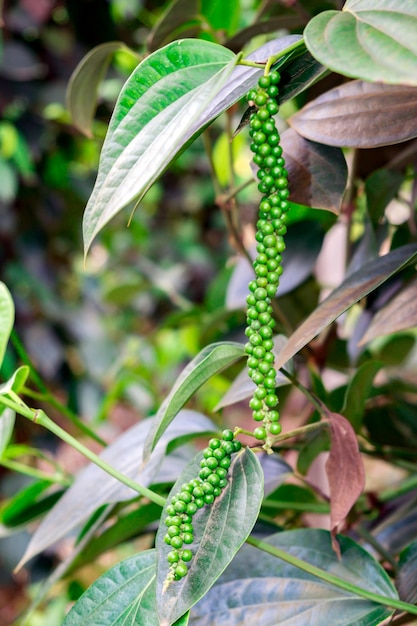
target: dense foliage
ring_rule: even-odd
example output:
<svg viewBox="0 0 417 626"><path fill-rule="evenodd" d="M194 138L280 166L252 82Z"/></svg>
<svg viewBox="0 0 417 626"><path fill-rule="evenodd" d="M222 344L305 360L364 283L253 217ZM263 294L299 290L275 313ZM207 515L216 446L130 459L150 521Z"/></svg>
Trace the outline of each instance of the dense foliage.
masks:
<svg viewBox="0 0 417 626"><path fill-rule="evenodd" d="M7 53L24 66L22 87L42 78L46 67L30 56L25 18L37 25L38 41L48 50L47 28L75 36L90 48L75 68L54 40L53 53L66 59L66 109L53 100L42 110L42 141L31 139L35 104L12 90L0 124L5 273L0 288L0 408L0 460L7 489L0 510L3 545L30 530L19 565L35 572L42 553L61 560L21 608L21 624L180 626L307 623L312 625L406 623L417 610L416 443L417 439L416 298L417 8L412 0L348 0L341 8L337 2L260 2L172 0L160 7L134 2L99 3L94 38L88 38L76 3L52 4L43 15L30 1L6 8L3 77L7 77ZM77 472L76 457L64 458L72 448L90 461ZM83 205L84 260L78 233ZM25 218L17 227L15 211Z"/></svg>

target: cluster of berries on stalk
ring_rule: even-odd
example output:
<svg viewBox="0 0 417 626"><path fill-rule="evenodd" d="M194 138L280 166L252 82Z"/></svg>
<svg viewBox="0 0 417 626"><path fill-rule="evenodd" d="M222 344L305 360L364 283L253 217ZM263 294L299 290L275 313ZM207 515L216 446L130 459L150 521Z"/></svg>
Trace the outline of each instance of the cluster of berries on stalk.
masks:
<svg viewBox="0 0 417 626"><path fill-rule="evenodd" d="M263 195L260 202L258 219L256 227L257 255L253 265L256 277L249 285L250 294L247 298L247 327L246 332L248 339L246 346L248 374L256 385L256 389L250 403L254 420L263 424L256 427L253 434L257 439L268 441L269 435L277 435L282 431L279 423L278 400L276 392L276 371L274 367L273 340L273 331L275 323L271 301L276 294L282 272L282 253L285 249L284 236L286 232L287 213L289 208L288 176L280 144L280 138L273 116L277 114L280 76L278 72L273 71L258 80L258 88L250 91L247 96L248 103L255 109L250 118L251 150L254 154L252 159L257 167L258 189Z"/></svg>
<svg viewBox="0 0 417 626"><path fill-rule="evenodd" d="M164 540L173 549L168 553L167 558L170 568L166 581L166 585L175 580L179 580L188 574L188 564L194 555L187 546L194 542L194 534L192 520L195 513L206 505L211 505L227 485L227 473L231 463L232 454L241 450L241 443L234 440L233 430L225 429L222 434L222 438L212 438L203 453L203 458L200 463L200 469L198 477L182 485L179 492L173 496L166 510L167 516L165 522L167 529Z"/></svg>

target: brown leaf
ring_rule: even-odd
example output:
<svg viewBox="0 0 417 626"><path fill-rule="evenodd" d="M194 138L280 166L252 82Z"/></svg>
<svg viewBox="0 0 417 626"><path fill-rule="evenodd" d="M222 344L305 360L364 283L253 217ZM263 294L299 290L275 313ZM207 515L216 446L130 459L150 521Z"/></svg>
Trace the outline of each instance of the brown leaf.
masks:
<svg viewBox="0 0 417 626"><path fill-rule="evenodd" d="M305 346L327 326L331 323L352 305L371 292L417 256L417 248L415 244L407 244L381 257L377 257L352 274L324 300L290 337L287 344L277 357L276 362L277 370L281 367L300 350Z"/></svg>
<svg viewBox="0 0 417 626"><path fill-rule="evenodd" d="M349 422L341 415L329 412L327 416L329 420L330 427L331 447L329 456L326 465L326 472L329 480L330 500L331 531L336 530L344 521L350 510L363 490L365 482L365 473L362 458L359 452L356 434Z"/></svg>
<svg viewBox="0 0 417 626"><path fill-rule="evenodd" d="M281 144L284 152L291 190L291 201L300 204L339 213L341 204L347 181L347 167L342 151L338 148L333 147L306 140L291 128L282 133Z"/></svg>
<svg viewBox="0 0 417 626"><path fill-rule="evenodd" d="M417 278L415 278L404 288L385 306L376 314L361 341L359 345L363 345L377 337L408 329L417 326Z"/></svg>
<svg viewBox="0 0 417 626"><path fill-rule="evenodd" d="M417 136L417 88L401 85L390 85L379 83L371 83L357 80L346 83L328 91L309 103L288 120L290 125L305 138L332 146L360 148L370 148L403 142Z"/></svg>

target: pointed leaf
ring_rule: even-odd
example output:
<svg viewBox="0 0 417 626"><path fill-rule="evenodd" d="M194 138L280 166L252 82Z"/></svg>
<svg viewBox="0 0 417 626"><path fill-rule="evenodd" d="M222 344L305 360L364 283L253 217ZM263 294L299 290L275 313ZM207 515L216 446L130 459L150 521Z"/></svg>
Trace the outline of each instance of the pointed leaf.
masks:
<svg viewBox="0 0 417 626"><path fill-rule="evenodd" d="M291 126L301 135L307 139L332 146L359 148L371 148L398 143L417 137L417 87L384 85L379 83L368 83L361 81L350 81L328 91L309 103L288 120Z"/></svg>
<svg viewBox="0 0 417 626"><path fill-rule="evenodd" d="M191 611L190 626L216 626L222 624L229 626L240 626L244 624L258 624L264 626L286 625L303 626L376 626L394 612L390 609L359 597L328 584L301 570L273 556L250 546L244 546L216 584ZM350 539L342 536L338 537L343 558L338 559L332 548L330 533L324 530L304 529L277 533L267 538L266 543L279 548L292 555L358 586L378 594L397 599L397 593L385 571L368 553Z"/></svg>
<svg viewBox="0 0 417 626"><path fill-rule="evenodd" d="M121 42L115 41L104 43L96 47L85 55L72 74L69 81L66 95L67 103L67 107L70 112L74 126L88 137L92 137L91 127L96 107L98 90L101 82L104 77L113 55L116 51L129 49Z"/></svg>
<svg viewBox="0 0 417 626"><path fill-rule="evenodd" d="M328 296L291 336L283 350L277 358L276 367L279 368L305 346L327 326L331 323L352 305L371 292L406 265L417 258L417 247L414 243L396 249L384 256L379 257L368 263L364 267L350 275L345 281Z"/></svg>
<svg viewBox="0 0 417 626"><path fill-rule="evenodd" d="M372 0L347 0L342 11L325 11L315 16L307 25L304 32L306 44L312 55L330 69L343 75L364 80L398 84L417 85L416 67L417 63L417 41L415 34L417 27L417 6L413 0L381 0L376 3Z"/></svg>
<svg viewBox="0 0 417 626"><path fill-rule="evenodd" d="M292 129L288 129L281 135L281 145L283 149L291 192L291 202L331 211L335 214L339 213L347 182L347 168L345 159L341 149L306 140Z"/></svg>
<svg viewBox="0 0 417 626"><path fill-rule="evenodd" d="M417 541L413 541L406 549L401 552L399 562L399 568L397 578L397 586L401 600L414 604L417 602Z"/></svg>
<svg viewBox="0 0 417 626"><path fill-rule="evenodd" d="M233 558L251 531L258 517L263 495L263 472L258 460L253 452L248 448L235 456L228 474L228 485L212 505L207 505L196 513L193 520L195 543L189 546L194 555L189 567L188 575L180 580L172 583L164 590L164 585L169 568L166 558L171 548L164 541L165 529L161 526L157 534L156 543L158 552L157 583L158 612L160 619L160 626L168 626L198 601L210 588ZM198 476L202 454L199 454L186 469L177 482L172 491L173 496L179 491L182 484ZM166 517L165 509L162 518Z"/></svg>
<svg viewBox="0 0 417 626"><path fill-rule="evenodd" d="M33 535L20 564L22 564L63 537L93 514L95 510L104 504L124 501L138 495L134 491L106 473L95 464L91 463L77 475L73 484L44 519ZM160 441L148 463L142 463L143 444L154 418L149 418L128 429L101 453L102 458L125 475L146 486L157 482L161 463L164 457L167 444L173 439L190 432L205 432L214 428L212 422L202 415L197 419L194 411L190 420L188 411L184 410L166 432ZM175 475L171 467L171 480L175 479Z"/></svg>
<svg viewBox="0 0 417 626"><path fill-rule="evenodd" d="M12 298L9 291L4 283L0 282L0 367L3 361L5 352L13 326L14 320L14 306Z"/></svg>
<svg viewBox="0 0 417 626"><path fill-rule="evenodd" d="M374 378L383 365L382 362L370 360L362 364L354 373L346 391L342 413L357 432L360 428L365 409L365 405L372 388Z"/></svg>
<svg viewBox="0 0 417 626"><path fill-rule="evenodd" d="M360 343L362 345L378 337L408 329L417 326L417 278L415 278L398 293L388 304L378 311L374 317Z"/></svg>
<svg viewBox="0 0 417 626"><path fill-rule="evenodd" d="M65 618L62 626L128 626L159 626L159 622L155 608L155 565L156 557L155 550L147 550L123 561L112 567L93 583L84 593L72 608Z"/></svg>
<svg viewBox="0 0 417 626"><path fill-rule="evenodd" d="M331 531L337 529L344 521L352 507L364 489L365 481L365 472L362 458L359 452L356 434L349 422L342 416L335 413L328 413L331 443L330 454L326 462L326 471L329 482L330 494Z"/></svg>
<svg viewBox="0 0 417 626"><path fill-rule="evenodd" d="M0 395L6 395L12 391L18 394L24 385L28 377L30 371L28 366L21 366L15 371L10 379L4 383L0 385Z"/></svg>
<svg viewBox="0 0 417 626"><path fill-rule="evenodd" d="M135 70L125 84L116 104L102 151L97 181L85 211L83 228L86 253L94 238L107 222L133 200L139 201L182 147L189 130L226 81L236 62L236 55L221 46L209 42L191 39L176 41L148 56Z"/></svg>
<svg viewBox="0 0 417 626"><path fill-rule="evenodd" d="M146 439L144 451L144 460L148 458L161 436L180 410L198 389L214 375L218 373L245 355L244 345L233 342L220 342L206 346L185 368L179 376L171 391L160 407Z"/></svg>
<svg viewBox="0 0 417 626"><path fill-rule="evenodd" d="M13 433L15 421L15 413L11 408L6 407L0 415L0 461L3 455L3 454L9 443Z"/></svg>

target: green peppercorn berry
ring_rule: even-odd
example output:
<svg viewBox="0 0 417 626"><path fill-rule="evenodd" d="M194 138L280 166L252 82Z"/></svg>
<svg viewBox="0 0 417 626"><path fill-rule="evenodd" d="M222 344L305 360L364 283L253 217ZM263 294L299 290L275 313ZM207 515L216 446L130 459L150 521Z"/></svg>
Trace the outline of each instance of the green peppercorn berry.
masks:
<svg viewBox="0 0 417 626"><path fill-rule="evenodd" d="M277 423L270 423L268 429L271 435L275 436L280 434L282 429L281 424Z"/></svg>
<svg viewBox="0 0 417 626"><path fill-rule="evenodd" d="M184 543L188 545L192 543L193 543L194 539L193 533L189 532L184 532L182 538L183 543ZM172 543L171 544L172 546Z"/></svg>
<svg viewBox="0 0 417 626"><path fill-rule="evenodd" d="M219 448L221 444L221 441L217 438L211 438L209 442L209 447L213 449L213 450Z"/></svg>
<svg viewBox="0 0 417 626"><path fill-rule="evenodd" d="M271 82L269 75L263 75L265 76L261 76L258 81L258 84L261 89L264 89L270 86Z"/></svg>
<svg viewBox="0 0 417 626"><path fill-rule="evenodd" d="M203 498L204 497L196 497L194 501L194 503L198 509L202 508L204 506L205 502Z"/></svg>
<svg viewBox="0 0 417 626"><path fill-rule="evenodd" d="M266 437L267 433L265 428L263 427L257 427L253 432L254 437L259 440L264 440Z"/></svg>
<svg viewBox="0 0 417 626"><path fill-rule="evenodd" d="M220 496L222 492L222 490L221 488L217 486L218 487L214 487L213 494L216 497Z"/></svg>
<svg viewBox="0 0 417 626"><path fill-rule="evenodd" d="M204 495L204 500L206 504L212 504L214 501L214 495L212 493L208 493Z"/></svg>
<svg viewBox="0 0 417 626"><path fill-rule="evenodd" d="M186 576L188 572L188 569L186 564L185 563L181 563L176 566L174 571L175 577L176 579L180 579Z"/></svg>
<svg viewBox="0 0 417 626"><path fill-rule="evenodd" d="M191 560L193 556L193 555L190 549L183 549L181 553L181 559L186 562L192 561Z"/></svg>
<svg viewBox="0 0 417 626"><path fill-rule="evenodd" d="M171 538L170 545L175 549L179 549L182 547L184 540L185 542L184 537L182 539L180 536L176 536Z"/></svg>
<svg viewBox="0 0 417 626"><path fill-rule="evenodd" d="M170 551L167 556L167 559L169 563L174 564L172 563L177 563L179 560L179 555L177 551Z"/></svg>
<svg viewBox="0 0 417 626"><path fill-rule="evenodd" d="M223 467L221 468L227 469L230 467L231 461L230 457L228 456L227 456L222 459L221 459L219 463L219 467Z"/></svg>
<svg viewBox="0 0 417 626"><path fill-rule="evenodd" d="M181 529L183 533L193 533L193 527L191 523L185 523L181 525Z"/></svg>

